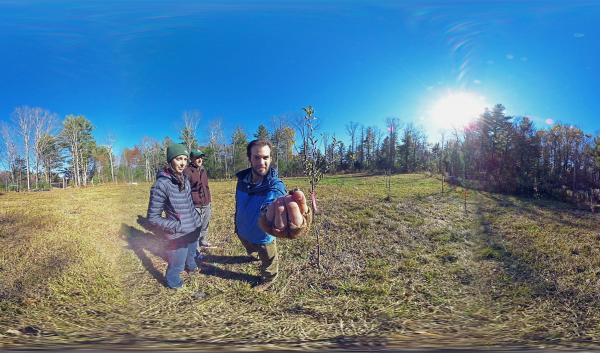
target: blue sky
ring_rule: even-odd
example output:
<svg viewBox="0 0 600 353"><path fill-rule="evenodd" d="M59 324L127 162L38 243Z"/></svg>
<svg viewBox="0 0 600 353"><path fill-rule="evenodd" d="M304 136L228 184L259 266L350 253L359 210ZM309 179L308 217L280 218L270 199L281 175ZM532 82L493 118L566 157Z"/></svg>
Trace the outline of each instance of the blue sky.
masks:
<svg viewBox="0 0 600 353"><path fill-rule="evenodd" d="M183 1L0 1L0 120L8 120L18 105L40 106L58 114L61 119L68 114L83 114L94 123L96 140L103 144L112 133L119 149L139 143L145 135L159 139L178 136L184 110L199 110L201 117L198 139L206 143L210 121L221 118L227 137L237 125L252 134L260 122L270 128L273 116L300 116L302 106L314 105L323 132L347 138L344 126L350 121L384 129L386 118L395 117L403 124L411 122L423 128L433 141L446 125L431 116L432 108L446 96L463 91L489 105L502 102L510 115L532 116L538 128L547 128L552 121L573 124L592 134L600 133L595 107L600 98L597 84L600 78L600 2L594 1L499 2L401 1L225 1L217 2Z"/></svg>

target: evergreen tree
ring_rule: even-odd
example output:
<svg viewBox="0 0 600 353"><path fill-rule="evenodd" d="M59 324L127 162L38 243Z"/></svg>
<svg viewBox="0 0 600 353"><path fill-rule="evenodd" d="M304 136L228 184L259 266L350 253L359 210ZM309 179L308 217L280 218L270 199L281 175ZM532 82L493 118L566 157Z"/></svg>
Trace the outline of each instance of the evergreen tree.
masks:
<svg viewBox="0 0 600 353"><path fill-rule="evenodd" d="M262 124L261 123L258 127L257 131L254 135L255 138L258 139L265 140L269 140L269 136L270 136L268 129Z"/></svg>
<svg viewBox="0 0 600 353"><path fill-rule="evenodd" d="M240 126L234 132L232 139L233 159L233 167L234 173L244 169L248 168L248 159L246 153L246 148L249 141L246 134Z"/></svg>

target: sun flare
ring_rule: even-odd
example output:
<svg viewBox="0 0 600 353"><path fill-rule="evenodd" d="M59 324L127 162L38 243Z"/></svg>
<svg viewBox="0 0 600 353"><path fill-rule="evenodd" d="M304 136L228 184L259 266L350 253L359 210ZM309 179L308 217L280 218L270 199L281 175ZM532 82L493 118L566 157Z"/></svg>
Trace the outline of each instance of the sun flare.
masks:
<svg viewBox="0 0 600 353"><path fill-rule="evenodd" d="M430 123L440 129L457 128L462 128L482 114L488 105L485 101L485 98L469 92L454 92L442 97L434 103L431 109L430 119Z"/></svg>

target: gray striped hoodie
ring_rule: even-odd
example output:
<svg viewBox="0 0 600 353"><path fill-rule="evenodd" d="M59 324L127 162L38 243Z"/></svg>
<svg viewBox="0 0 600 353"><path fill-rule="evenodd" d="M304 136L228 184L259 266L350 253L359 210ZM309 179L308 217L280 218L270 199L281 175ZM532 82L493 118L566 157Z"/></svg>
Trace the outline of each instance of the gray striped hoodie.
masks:
<svg viewBox="0 0 600 353"><path fill-rule="evenodd" d="M158 172L156 181L150 191L150 198L147 213L147 218L151 225L161 230L168 239L175 239L194 231L201 225L200 217L196 211L192 200L190 183L188 179L184 177L185 185L184 189L180 192L177 178L167 169ZM165 217L161 216L164 210Z"/></svg>

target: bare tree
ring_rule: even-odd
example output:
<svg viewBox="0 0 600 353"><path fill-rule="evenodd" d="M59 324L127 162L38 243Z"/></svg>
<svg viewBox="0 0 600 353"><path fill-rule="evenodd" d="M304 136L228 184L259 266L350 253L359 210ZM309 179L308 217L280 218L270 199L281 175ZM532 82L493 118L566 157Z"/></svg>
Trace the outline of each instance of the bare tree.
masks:
<svg viewBox="0 0 600 353"><path fill-rule="evenodd" d="M279 162L281 150L281 146L282 142L280 137L280 133L283 122L285 118L284 116L272 116L271 119L272 131L273 131L271 139L274 147L274 156L273 154L274 159L273 162L279 166Z"/></svg>
<svg viewBox="0 0 600 353"><path fill-rule="evenodd" d="M114 170L114 157L113 148L115 141L114 135L110 134L109 134L107 138L107 142L106 147L108 155L111 172L111 179L113 183L116 183L116 180Z"/></svg>
<svg viewBox="0 0 600 353"><path fill-rule="evenodd" d="M358 123L354 122L349 122L346 126L346 130L349 135L351 139L351 144L350 151L353 155L355 153L355 149L356 145L355 146L356 138L356 131L359 125Z"/></svg>
<svg viewBox="0 0 600 353"><path fill-rule="evenodd" d="M395 165L396 159L396 150L398 135L399 122L397 118L389 118L385 120L388 133L386 148L387 158L387 162L388 168L391 172Z"/></svg>
<svg viewBox="0 0 600 353"><path fill-rule="evenodd" d="M329 147L329 134L325 132L324 132L320 134L322 135L321 136L324 154L326 161L329 161L327 152Z"/></svg>
<svg viewBox="0 0 600 353"><path fill-rule="evenodd" d="M0 169L3 164L4 161L6 164L4 164L6 169L8 170L9 160L7 154L7 150L6 145L3 138L2 131L0 130L0 141L4 142L0 145ZM0 127L1 130L2 128L3 123Z"/></svg>
<svg viewBox="0 0 600 353"><path fill-rule="evenodd" d="M389 201L391 200L391 176L393 172L395 167L396 157L396 151L398 132L398 127L399 123L397 118L387 118L386 121L387 129L389 133L388 137L386 137L387 143L384 142L384 149L387 151L383 151L386 155L386 177L385 179L386 183L387 195L386 200Z"/></svg>
<svg viewBox="0 0 600 353"><path fill-rule="evenodd" d="M213 154L213 160L214 166L221 166L223 163L223 169L224 175L228 175L228 171L227 148L224 139L224 134L221 119L217 119L212 121L209 125L209 145L214 153Z"/></svg>
<svg viewBox="0 0 600 353"><path fill-rule="evenodd" d="M384 137L384 133L383 132L379 127L375 127L374 129L375 137L375 151L379 151L381 149L382 143Z"/></svg>
<svg viewBox="0 0 600 353"><path fill-rule="evenodd" d="M280 115L271 117L273 131L271 139L274 146L274 162L277 166L283 175L291 171L289 164L292 158L296 136L295 131L287 122L287 115ZM299 130L302 127L297 123L296 126Z"/></svg>
<svg viewBox="0 0 600 353"><path fill-rule="evenodd" d="M7 124L2 122L0 126L0 131L5 147L5 151L4 151L6 158L8 168L10 172L11 180L12 183L15 183L16 179L16 174L15 176L16 168L16 161L18 156L17 147L10 134L11 128Z"/></svg>
<svg viewBox="0 0 600 353"><path fill-rule="evenodd" d="M314 131L319 130L319 123L313 115L314 111L311 106L307 107L303 109L306 115L304 116L299 115L294 119L293 124L297 129L300 133L300 136L302 140L302 144L300 154L302 155L303 161L310 157L309 156L311 148L310 139L310 135L311 129ZM306 123L310 121L310 125Z"/></svg>
<svg viewBox="0 0 600 353"><path fill-rule="evenodd" d="M195 110L189 111L184 111L182 117L184 123L184 127L181 131L181 139L186 146L188 151L198 147L196 136L197 129L201 116L199 112Z"/></svg>
<svg viewBox="0 0 600 353"><path fill-rule="evenodd" d="M39 186L39 169L43 156L43 152L50 148L49 144L54 141L46 136L50 136L56 122L56 115L46 110L39 108L34 108L33 127L33 143L35 154L35 176L36 190Z"/></svg>
<svg viewBox="0 0 600 353"><path fill-rule="evenodd" d="M27 190L31 190L30 179L30 163L31 141L32 130L34 126L35 113L35 109L27 106L20 106L22 107L17 107L13 113L13 119L18 127L18 131L23 141L23 145L26 169L27 186Z"/></svg>
<svg viewBox="0 0 600 353"><path fill-rule="evenodd" d="M83 116L78 116L68 115L63 122L63 128L60 135L63 144L69 151L72 158L71 160L75 186L87 185L88 169L89 158L95 146L95 142L91 133L93 128L92 123Z"/></svg>
<svg viewBox="0 0 600 353"><path fill-rule="evenodd" d="M144 161L145 175L145 181L151 181L155 179L155 171L158 167L155 162L157 155L160 154L160 145L158 141L153 138L145 136L142 140L140 146L140 150Z"/></svg>

